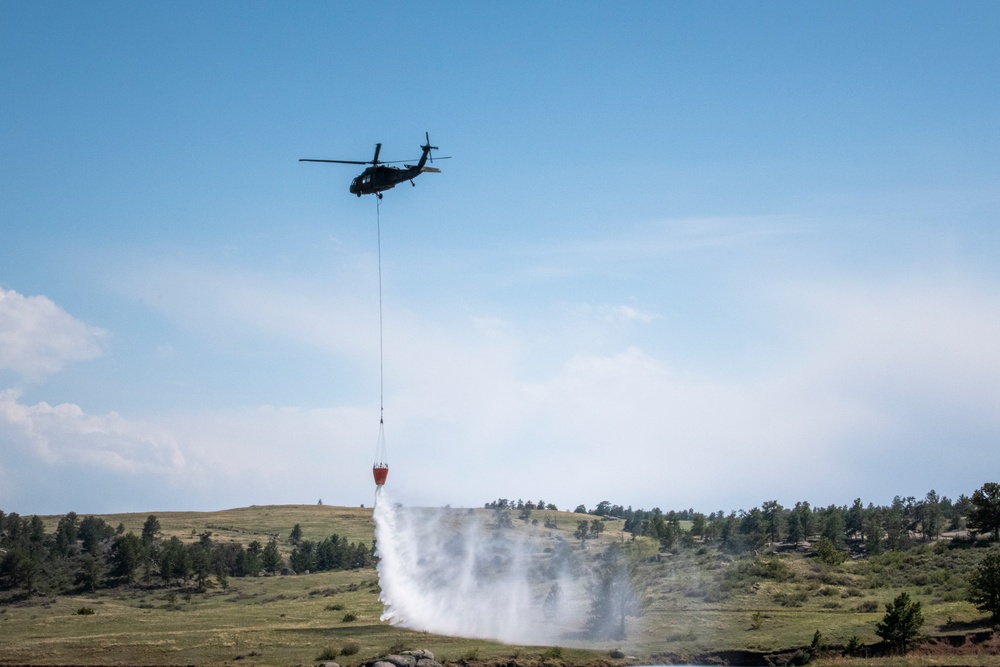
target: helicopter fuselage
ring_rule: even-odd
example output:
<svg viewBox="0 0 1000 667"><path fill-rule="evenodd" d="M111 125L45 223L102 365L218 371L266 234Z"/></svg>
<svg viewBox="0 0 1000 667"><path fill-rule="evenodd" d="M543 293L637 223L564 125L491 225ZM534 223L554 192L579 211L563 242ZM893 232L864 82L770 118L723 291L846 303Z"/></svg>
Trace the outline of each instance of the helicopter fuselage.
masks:
<svg viewBox="0 0 1000 667"><path fill-rule="evenodd" d="M422 168L414 167L402 168L379 165L367 168L351 182L349 191L359 197L365 194L376 194L392 188L399 183L410 181L422 172Z"/></svg>

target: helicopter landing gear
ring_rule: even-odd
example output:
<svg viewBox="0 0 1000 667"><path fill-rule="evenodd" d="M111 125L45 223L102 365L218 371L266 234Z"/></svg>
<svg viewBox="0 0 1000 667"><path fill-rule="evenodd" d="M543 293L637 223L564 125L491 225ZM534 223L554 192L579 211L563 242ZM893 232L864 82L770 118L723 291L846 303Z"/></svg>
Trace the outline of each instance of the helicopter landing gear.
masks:
<svg viewBox="0 0 1000 667"><path fill-rule="evenodd" d="M377 195L377 197L380 201L383 197L383 194L381 193L376 193Z"/></svg>
<svg viewBox="0 0 1000 667"><path fill-rule="evenodd" d="M408 181L410 182L412 187L415 187L415 182L414 184L413 180Z"/></svg>

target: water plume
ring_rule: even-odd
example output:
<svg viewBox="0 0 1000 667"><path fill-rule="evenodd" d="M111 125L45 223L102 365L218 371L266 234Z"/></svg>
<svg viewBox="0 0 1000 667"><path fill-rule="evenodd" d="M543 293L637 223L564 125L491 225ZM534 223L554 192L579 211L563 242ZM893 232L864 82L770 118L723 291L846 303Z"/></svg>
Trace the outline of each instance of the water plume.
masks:
<svg viewBox="0 0 1000 667"><path fill-rule="evenodd" d="M557 531L530 525L514 529L506 511L405 508L392 502L384 487L377 488L374 512L383 619L406 628L447 635L493 639L512 644L564 644L587 625L589 608L586 584L588 576L581 568L570 544Z"/></svg>

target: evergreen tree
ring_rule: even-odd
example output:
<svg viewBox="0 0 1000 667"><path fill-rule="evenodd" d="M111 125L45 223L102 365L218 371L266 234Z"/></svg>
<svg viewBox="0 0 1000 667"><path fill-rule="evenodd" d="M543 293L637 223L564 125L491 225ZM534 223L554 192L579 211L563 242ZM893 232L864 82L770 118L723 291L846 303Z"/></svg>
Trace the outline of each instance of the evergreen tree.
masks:
<svg viewBox="0 0 1000 667"><path fill-rule="evenodd" d="M865 550L868 555L876 555L882 553L882 541L884 533L883 522L883 513L882 508L876 507L870 503L864 512L862 526L863 537L865 545Z"/></svg>
<svg viewBox="0 0 1000 667"><path fill-rule="evenodd" d="M156 516L151 514L147 518L143 526L141 537L142 543L147 546L151 545L161 531L161 526Z"/></svg>
<svg viewBox="0 0 1000 667"><path fill-rule="evenodd" d="M80 522L77 533L77 537L81 540L83 549L87 553L93 555L97 555L103 541L109 539L114 536L115 532L103 519L91 516L87 516Z"/></svg>
<svg viewBox="0 0 1000 667"><path fill-rule="evenodd" d="M815 533L815 521L812 510L807 500L802 502L797 502L793 510L798 515L802 529L803 539L808 539Z"/></svg>
<svg viewBox="0 0 1000 667"><path fill-rule="evenodd" d="M259 541L253 540L247 547L244 553L243 558L242 570L246 576L258 577L263 569L262 556L263 547Z"/></svg>
<svg viewBox="0 0 1000 667"><path fill-rule="evenodd" d="M264 548L262 554L262 563L265 571L273 573L277 571L281 566L282 560L279 552L276 538L272 537L268 544Z"/></svg>
<svg viewBox="0 0 1000 667"><path fill-rule="evenodd" d="M129 531L127 534L116 537L112 545L111 560L114 564L114 574L123 578L128 582L132 581L136 572L143 563L146 556L146 548L142 541Z"/></svg>
<svg viewBox="0 0 1000 667"><path fill-rule="evenodd" d="M991 613L994 621L1000 621L1000 552L993 550L981 559L969 579L969 593L968 600L974 604L982 611L987 611Z"/></svg>
<svg viewBox="0 0 1000 667"><path fill-rule="evenodd" d="M885 545L891 551L898 551L904 549L909 542L908 531L909 524L906 504L900 497L896 495L891 506L885 510L883 517L883 523L885 534Z"/></svg>
<svg viewBox="0 0 1000 667"><path fill-rule="evenodd" d="M926 494L925 499L919 504L919 515L921 526L921 531L925 540L930 540L935 538L941 533L942 513L939 496L933 489Z"/></svg>
<svg viewBox="0 0 1000 667"><path fill-rule="evenodd" d="M797 544L803 541L804 537L804 533L800 517L798 513L794 511L789 513L787 524L787 533L786 538L789 543Z"/></svg>
<svg viewBox="0 0 1000 667"><path fill-rule="evenodd" d="M764 502L761 507L765 528L770 542L775 543L781 541L783 518L783 507L775 500Z"/></svg>
<svg viewBox="0 0 1000 667"><path fill-rule="evenodd" d="M4 553L0 559L0 589L15 589L20 588L30 595L37 591L41 572L41 555L38 549L24 541L13 546Z"/></svg>
<svg viewBox="0 0 1000 667"><path fill-rule="evenodd" d="M845 509L832 504L824 509L821 514L823 522L821 535L827 539L838 549L843 547L846 530Z"/></svg>
<svg viewBox="0 0 1000 667"><path fill-rule="evenodd" d="M912 601L907 593L903 592L890 604L886 604L886 613L883 620L876 624L876 633L892 650L901 654L906 652L910 646L920 638L920 629L924 621L921 609L921 603Z"/></svg>
<svg viewBox="0 0 1000 667"><path fill-rule="evenodd" d="M75 544L77 535L78 525L78 515L74 512L69 512L59 520L54 537L54 548L57 554L61 556L66 556L70 554Z"/></svg>
<svg viewBox="0 0 1000 667"><path fill-rule="evenodd" d="M970 500L967 517L967 523L969 530L978 533L992 532L995 540L1000 540L1000 484L993 482L987 482L979 489L974 492Z"/></svg>
<svg viewBox="0 0 1000 667"><path fill-rule="evenodd" d="M81 562L75 578L77 585L87 591L94 592L100 587L104 568L103 564L100 558L92 555L86 555Z"/></svg>
<svg viewBox="0 0 1000 667"><path fill-rule="evenodd" d="M311 541L307 540L301 542L298 546L294 548L289 558L290 567L298 573L303 573L312 571L316 569L315 555L315 543Z"/></svg>
<svg viewBox="0 0 1000 667"><path fill-rule="evenodd" d="M625 638L625 622L627 616L638 616L641 612L640 600L633 590L634 566L628 559L628 554L616 545L608 549L600 558L600 563L590 588L591 606L587 627L594 638L620 640Z"/></svg>
<svg viewBox="0 0 1000 667"><path fill-rule="evenodd" d="M693 536L700 537L704 536L707 522L706 517L703 513L697 512L692 515L692 524L689 532Z"/></svg>
<svg viewBox="0 0 1000 667"><path fill-rule="evenodd" d="M851 506L847 511L845 518L845 534L853 539L857 539L863 535L864 513L864 507L860 498L856 498Z"/></svg>
<svg viewBox="0 0 1000 667"><path fill-rule="evenodd" d="M190 577L192 565L191 554L188 548L176 536L172 536L161 548L160 559L160 576L166 582L175 579L186 580Z"/></svg>

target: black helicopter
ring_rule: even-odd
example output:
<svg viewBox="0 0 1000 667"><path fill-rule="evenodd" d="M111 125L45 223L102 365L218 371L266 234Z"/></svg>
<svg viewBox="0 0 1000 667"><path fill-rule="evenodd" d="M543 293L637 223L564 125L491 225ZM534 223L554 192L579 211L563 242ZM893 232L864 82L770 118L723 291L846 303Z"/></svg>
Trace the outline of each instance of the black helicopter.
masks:
<svg viewBox="0 0 1000 667"><path fill-rule="evenodd" d="M350 186L350 192L360 197L365 194L376 194L379 199L383 197L382 192L389 189L402 182L409 181L414 186L413 179L425 172L440 173L440 169L433 167L425 166L428 160L433 163L431 151L439 148L430 145L429 134L425 132L426 145L421 146L423 152L416 165L404 164L404 168L385 166L406 161L380 162L379 156L382 143L377 143L373 160L367 161L332 160L322 159L302 159L298 161L352 164L371 164L361 174L354 178ZM437 159L450 159L447 157L440 157Z"/></svg>

